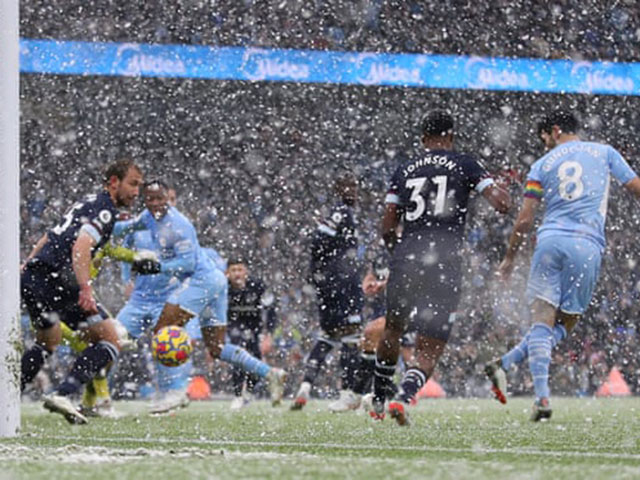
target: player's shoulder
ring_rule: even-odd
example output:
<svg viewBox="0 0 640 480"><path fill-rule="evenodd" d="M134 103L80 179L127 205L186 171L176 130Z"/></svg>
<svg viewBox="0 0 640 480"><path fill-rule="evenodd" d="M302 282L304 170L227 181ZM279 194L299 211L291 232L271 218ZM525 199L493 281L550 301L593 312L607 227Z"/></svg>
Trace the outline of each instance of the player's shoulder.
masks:
<svg viewBox="0 0 640 480"><path fill-rule="evenodd" d="M169 207L167 212L168 218L171 222L171 223L177 227L195 231L193 224L189 218L181 212L174 207Z"/></svg>
<svg viewBox="0 0 640 480"><path fill-rule="evenodd" d="M82 201L83 205L82 209L78 213L79 215L85 217L90 217L97 216L101 223L105 225L115 223L118 218L119 211L113 202L109 193L103 190L103 191L97 194L89 194L84 196Z"/></svg>
<svg viewBox="0 0 640 480"><path fill-rule="evenodd" d="M260 279L255 277L249 277L247 284L251 289L257 292L261 292L265 290L265 286L264 282Z"/></svg>
<svg viewBox="0 0 640 480"><path fill-rule="evenodd" d="M351 209L345 203L339 202L333 205L330 210L328 216L326 220L330 225L336 226L343 222L346 219L352 216Z"/></svg>

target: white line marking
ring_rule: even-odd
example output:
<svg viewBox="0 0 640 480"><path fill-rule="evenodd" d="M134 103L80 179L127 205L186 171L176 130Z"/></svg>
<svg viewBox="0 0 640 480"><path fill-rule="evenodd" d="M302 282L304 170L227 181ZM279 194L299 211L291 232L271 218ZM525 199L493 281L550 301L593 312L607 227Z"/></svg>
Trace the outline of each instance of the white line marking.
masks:
<svg viewBox="0 0 640 480"><path fill-rule="evenodd" d="M603 452L585 452L564 450L560 451L520 448L490 448L482 447L454 448L450 447L375 445L360 445L328 443L276 442L218 440L187 438L175 438L169 439L161 438L107 437L93 439L97 442L115 443L124 442L135 442L143 444L173 444L180 443L221 447L225 446L229 447L240 446L277 448L282 447L290 447L303 449L308 448L335 450L365 451L369 450L380 451L406 451L432 453L457 453L482 455L483 454L504 454L538 456L589 458L622 459L627 460L640 460L640 454ZM76 436L48 436L43 438L58 440L71 440L78 441L83 440Z"/></svg>

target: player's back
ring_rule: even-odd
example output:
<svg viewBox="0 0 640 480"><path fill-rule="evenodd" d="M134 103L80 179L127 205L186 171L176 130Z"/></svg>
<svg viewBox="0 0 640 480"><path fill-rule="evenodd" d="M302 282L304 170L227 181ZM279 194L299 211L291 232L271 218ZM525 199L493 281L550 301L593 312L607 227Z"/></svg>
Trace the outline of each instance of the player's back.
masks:
<svg viewBox="0 0 640 480"><path fill-rule="evenodd" d="M491 182L489 175L481 164L471 156L456 152L444 150L427 150L419 155L403 162L394 173L387 196L386 202L399 204L404 213L403 241L414 239L432 239L453 249L459 248L462 241L470 192L474 189L482 190L485 180Z"/></svg>
<svg viewBox="0 0 640 480"><path fill-rule="evenodd" d="M546 205L543 222L538 231L538 237L542 239L549 235L563 235L587 237L601 245L605 245L604 227L606 218L610 179L611 174L624 184L635 175L617 151L608 145L577 140L564 143L556 147L534 163L528 177L525 195L543 199Z"/></svg>

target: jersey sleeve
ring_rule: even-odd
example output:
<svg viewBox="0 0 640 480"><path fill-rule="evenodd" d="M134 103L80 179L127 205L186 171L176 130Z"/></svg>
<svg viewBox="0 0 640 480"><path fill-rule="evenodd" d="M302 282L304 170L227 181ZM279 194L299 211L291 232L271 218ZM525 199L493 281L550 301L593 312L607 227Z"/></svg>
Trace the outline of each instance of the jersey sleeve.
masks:
<svg viewBox="0 0 640 480"><path fill-rule="evenodd" d="M116 219L113 211L105 206L97 204L88 207L83 216L86 215L86 220L83 220L83 224L79 231L88 233L95 241L98 245L103 239L108 239L111 235Z"/></svg>
<svg viewBox="0 0 640 480"><path fill-rule="evenodd" d="M119 221L115 222L113 229L113 233L114 237L121 237L132 234L136 231L141 230L149 229L149 217L150 213L147 211L149 210L145 210L132 219L128 220Z"/></svg>
<svg viewBox="0 0 640 480"><path fill-rule="evenodd" d="M622 156L616 149L609 147L608 152L608 160L611 172L611 173L617 180L623 184L627 183L637 176L637 175Z"/></svg>
<svg viewBox="0 0 640 480"><path fill-rule="evenodd" d="M339 206L335 206L328 217L318 222L317 230L319 234L327 235L334 238L341 230L347 218L347 212Z"/></svg>
<svg viewBox="0 0 640 480"><path fill-rule="evenodd" d="M472 157L469 157L469 161L465 163L468 180L470 188L480 193L486 188L495 183L492 177L485 167L482 162Z"/></svg>
<svg viewBox="0 0 640 480"><path fill-rule="evenodd" d="M538 200L542 200L544 194L544 190L542 184L542 173L540 168L541 162L539 161L533 164L527 176L525 183L524 193L524 197L528 198L532 198Z"/></svg>
<svg viewBox="0 0 640 480"><path fill-rule="evenodd" d="M399 167L394 173L391 178L388 190L385 199L385 203L400 205L404 205L401 198L402 180L402 175L401 170Z"/></svg>

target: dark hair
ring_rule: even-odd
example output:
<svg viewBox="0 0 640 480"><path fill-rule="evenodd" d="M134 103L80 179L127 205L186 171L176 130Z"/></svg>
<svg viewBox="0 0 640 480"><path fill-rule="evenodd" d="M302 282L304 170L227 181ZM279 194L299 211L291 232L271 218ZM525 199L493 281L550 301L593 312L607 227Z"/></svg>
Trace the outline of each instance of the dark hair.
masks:
<svg viewBox="0 0 640 480"><path fill-rule="evenodd" d="M337 175L335 181L335 186L336 190L341 190L345 186L349 185L358 184L358 178L354 173L349 170L343 169Z"/></svg>
<svg viewBox="0 0 640 480"><path fill-rule="evenodd" d="M428 136L444 136L453 133L454 126L453 117L447 112L440 110L435 110L424 116L421 123L422 134Z"/></svg>
<svg viewBox="0 0 640 480"><path fill-rule="evenodd" d="M578 122L575 116L571 112L559 110L544 116L538 124L537 129L538 136L543 132L550 134L554 126L558 126L564 133L575 133L578 128Z"/></svg>
<svg viewBox="0 0 640 480"><path fill-rule="evenodd" d="M153 179L146 181L143 185L143 189L145 189L154 186L168 190L169 188L167 184L162 180L158 179Z"/></svg>
<svg viewBox="0 0 640 480"><path fill-rule="evenodd" d="M227 260L227 265L228 267L232 265L238 265L242 264L243 265L248 266L248 263L244 256L238 255L237 255L229 258L228 262Z"/></svg>
<svg viewBox="0 0 640 480"><path fill-rule="evenodd" d="M136 169L139 173L143 173L139 166L134 163L134 161L128 158L123 158L109 164L107 166L104 170L103 176L103 180L104 184L108 184L112 176L116 176L119 180L123 180L131 168Z"/></svg>

